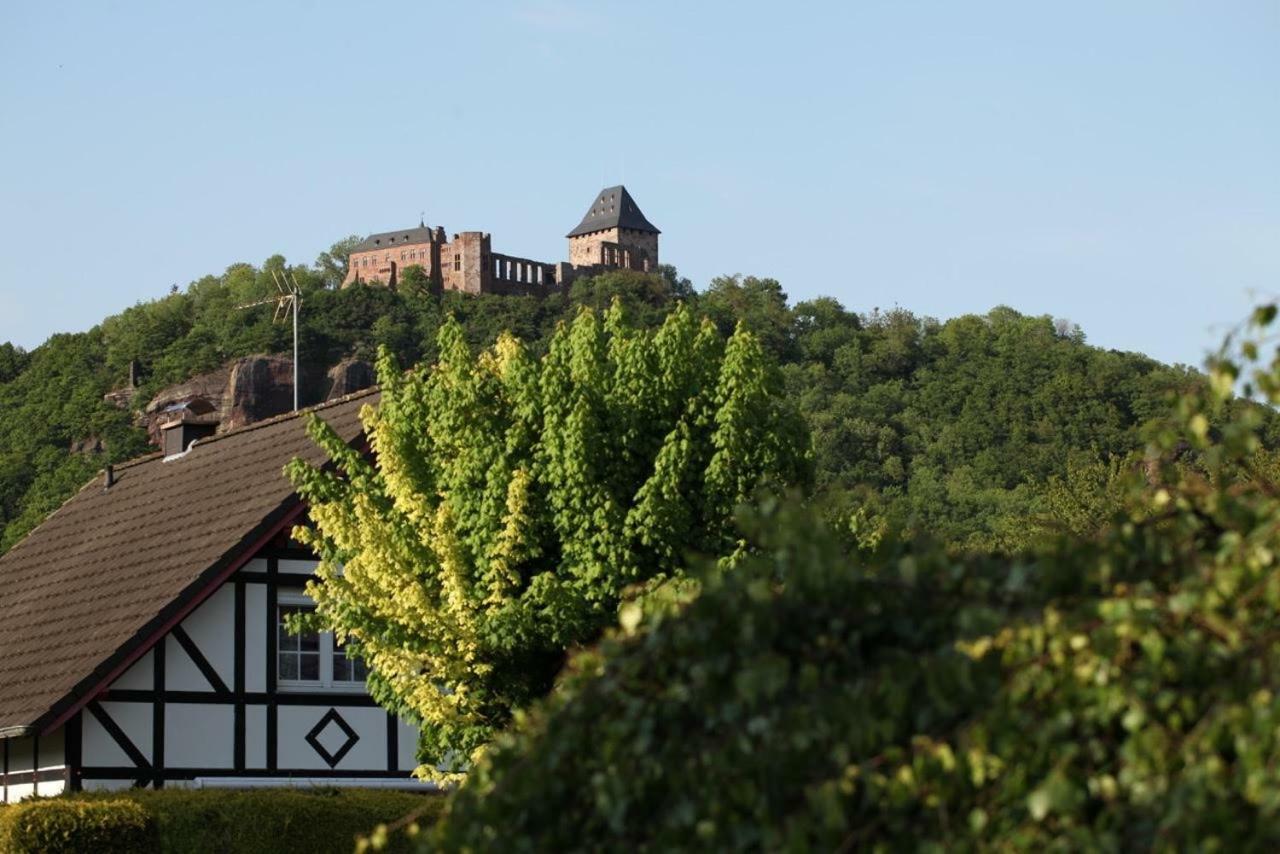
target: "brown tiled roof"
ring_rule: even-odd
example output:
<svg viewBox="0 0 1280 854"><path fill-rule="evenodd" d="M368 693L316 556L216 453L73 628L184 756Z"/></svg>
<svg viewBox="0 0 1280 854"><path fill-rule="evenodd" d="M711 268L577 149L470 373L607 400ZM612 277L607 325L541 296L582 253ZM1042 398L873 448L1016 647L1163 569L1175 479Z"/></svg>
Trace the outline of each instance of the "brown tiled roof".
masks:
<svg viewBox="0 0 1280 854"><path fill-rule="evenodd" d="M367 390L301 413L279 417L197 442L184 456L166 461L159 453L115 467L115 483L107 490L100 474L0 559L0 730L47 725L56 713L91 688L182 603L295 508L298 500L281 468L295 456L320 464L326 457L305 434L305 412L316 412L349 442L360 436L359 408L376 400L376 390Z"/></svg>

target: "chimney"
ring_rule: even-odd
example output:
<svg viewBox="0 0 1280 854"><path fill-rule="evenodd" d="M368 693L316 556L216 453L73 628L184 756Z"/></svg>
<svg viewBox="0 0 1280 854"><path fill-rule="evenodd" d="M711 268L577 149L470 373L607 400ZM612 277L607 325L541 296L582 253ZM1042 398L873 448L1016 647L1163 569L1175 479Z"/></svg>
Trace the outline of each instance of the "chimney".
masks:
<svg viewBox="0 0 1280 854"><path fill-rule="evenodd" d="M217 424L216 418L208 416L194 416L185 412L181 416L161 426L162 440L162 448L166 458L184 454L196 440L212 436L216 432Z"/></svg>
<svg viewBox="0 0 1280 854"><path fill-rule="evenodd" d="M112 464L106 464L104 471L104 492L115 484L114 471Z"/></svg>

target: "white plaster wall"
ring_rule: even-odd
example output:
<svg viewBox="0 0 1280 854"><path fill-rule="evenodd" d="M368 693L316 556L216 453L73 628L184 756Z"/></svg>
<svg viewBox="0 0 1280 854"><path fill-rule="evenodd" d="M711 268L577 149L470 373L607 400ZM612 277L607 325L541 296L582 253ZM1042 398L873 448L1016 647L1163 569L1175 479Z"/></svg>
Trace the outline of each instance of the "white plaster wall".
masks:
<svg viewBox="0 0 1280 854"><path fill-rule="evenodd" d="M170 703L165 705L165 763L166 767L234 768L234 709L233 705L191 704Z"/></svg>
<svg viewBox="0 0 1280 854"><path fill-rule="evenodd" d="M164 638L165 650L165 688L170 691L190 691L211 692L212 687L180 644L171 635Z"/></svg>
<svg viewBox="0 0 1280 854"><path fill-rule="evenodd" d="M16 785L10 784L7 790L9 803L15 803L26 798L31 796L34 792L32 784L26 784Z"/></svg>
<svg viewBox="0 0 1280 854"><path fill-rule="evenodd" d="M82 780L82 788L87 791L115 791L133 788L134 780L100 779L89 779L87 778Z"/></svg>
<svg viewBox="0 0 1280 854"><path fill-rule="evenodd" d="M286 559L280 559L277 564L278 572L292 574L313 574L319 562L313 559L302 560Z"/></svg>
<svg viewBox="0 0 1280 854"><path fill-rule="evenodd" d="M109 686L113 689L151 690L154 686L154 676L153 653L149 651Z"/></svg>
<svg viewBox="0 0 1280 854"><path fill-rule="evenodd" d="M63 727L42 737L39 740L39 747L38 768L42 770L56 769L65 767L65 733ZM44 785L42 784L40 793L44 794Z"/></svg>
<svg viewBox="0 0 1280 854"><path fill-rule="evenodd" d="M329 706L281 706L278 710L278 767L285 769L322 770L330 767L306 740L306 735L329 710ZM386 713L378 707L338 707L337 711L358 735L359 740L335 767L336 770L386 770ZM336 724L330 724L328 730L341 733Z"/></svg>
<svg viewBox="0 0 1280 854"><path fill-rule="evenodd" d="M398 732L398 770L406 771L417 767L416 752L419 732L417 727L407 724L401 720L397 720Z"/></svg>
<svg viewBox="0 0 1280 854"><path fill-rule="evenodd" d="M33 740L29 738L16 738L10 740L9 751L10 751L9 766L10 773L29 772L34 770Z"/></svg>
<svg viewBox="0 0 1280 854"><path fill-rule="evenodd" d="M91 713L85 712L82 717L82 752L83 764L87 766L132 766L133 762ZM150 761L152 757L152 707L150 703L114 702L102 702L102 707L125 733L142 754Z"/></svg>
<svg viewBox="0 0 1280 854"><path fill-rule="evenodd" d="M39 739L39 757L34 754L34 738L18 738L9 740L9 773L29 773L36 770L57 771L65 767L63 731L60 729ZM66 785L62 779L38 782L38 787L28 783L10 784L4 797L5 802L13 803L36 794L40 796L51 796L61 793Z"/></svg>
<svg viewBox="0 0 1280 854"><path fill-rule="evenodd" d="M245 711L245 755L246 767L250 769L265 769L267 765L266 754L266 725L267 715L265 706L247 705Z"/></svg>
<svg viewBox="0 0 1280 854"><path fill-rule="evenodd" d="M245 640L246 644L245 683L246 690L252 692L262 692L266 691L265 676L267 642L266 633L267 610L265 585L257 584L246 584L246 625Z"/></svg>
<svg viewBox="0 0 1280 854"><path fill-rule="evenodd" d="M265 558L254 558L245 564L239 572L266 573L268 568L267 561Z"/></svg>
<svg viewBox="0 0 1280 854"><path fill-rule="evenodd" d="M234 679L234 584L224 584L180 624L226 684L232 686Z"/></svg>
<svg viewBox="0 0 1280 854"><path fill-rule="evenodd" d="M41 798L54 796L62 793L66 788L65 779L61 779L50 781L44 781L39 783L38 793Z"/></svg>

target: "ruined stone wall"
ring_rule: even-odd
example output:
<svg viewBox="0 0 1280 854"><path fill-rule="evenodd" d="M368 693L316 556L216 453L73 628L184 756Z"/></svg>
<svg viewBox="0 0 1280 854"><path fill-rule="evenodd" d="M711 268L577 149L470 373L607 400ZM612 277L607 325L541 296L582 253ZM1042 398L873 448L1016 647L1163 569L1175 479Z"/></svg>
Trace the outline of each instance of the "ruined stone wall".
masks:
<svg viewBox="0 0 1280 854"><path fill-rule="evenodd" d="M358 279L364 282L395 285L405 269L415 264L421 266L436 288L472 293L523 294L546 294L567 286L574 278L619 268L653 272L658 266L658 235L650 232L611 228L569 239L569 261L554 264L492 252L490 234L472 231L456 233L448 241L442 228L437 227L429 242L393 244L352 254L345 286Z"/></svg>
<svg viewBox="0 0 1280 854"><path fill-rule="evenodd" d="M628 266L632 269L654 271L658 265L658 235L651 232L637 231L629 229L621 229L617 243L630 250L630 262Z"/></svg>
<svg viewBox="0 0 1280 854"><path fill-rule="evenodd" d="M556 265L513 256L491 253L489 257L490 277L487 293L533 295L544 295L556 289Z"/></svg>
<svg viewBox="0 0 1280 854"><path fill-rule="evenodd" d="M470 293L483 293L488 282L486 271L490 250L490 235L482 232L463 232L454 235L452 240L441 246L442 285L445 290L455 290Z"/></svg>

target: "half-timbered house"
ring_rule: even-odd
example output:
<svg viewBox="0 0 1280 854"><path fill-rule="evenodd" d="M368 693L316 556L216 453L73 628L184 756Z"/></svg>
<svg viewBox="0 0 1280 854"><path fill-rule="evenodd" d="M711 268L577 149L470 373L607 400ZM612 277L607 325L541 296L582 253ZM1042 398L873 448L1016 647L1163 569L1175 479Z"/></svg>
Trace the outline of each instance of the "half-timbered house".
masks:
<svg viewBox="0 0 1280 854"><path fill-rule="evenodd" d="M0 559L0 796L5 801L69 790L168 785L233 786L312 784L411 786L417 730L378 707L364 690L364 668L326 633L291 635L281 625L289 613L312 606L303 589L317 561L289 538L306 509L281 469L294 456L322 463L324 454L305 436L305 417L296 413L215 436L191 419L175 421L165 452L107 469ZM370 390L312 409L351 443L363 442L357 410L377 397Z"/></svg>

